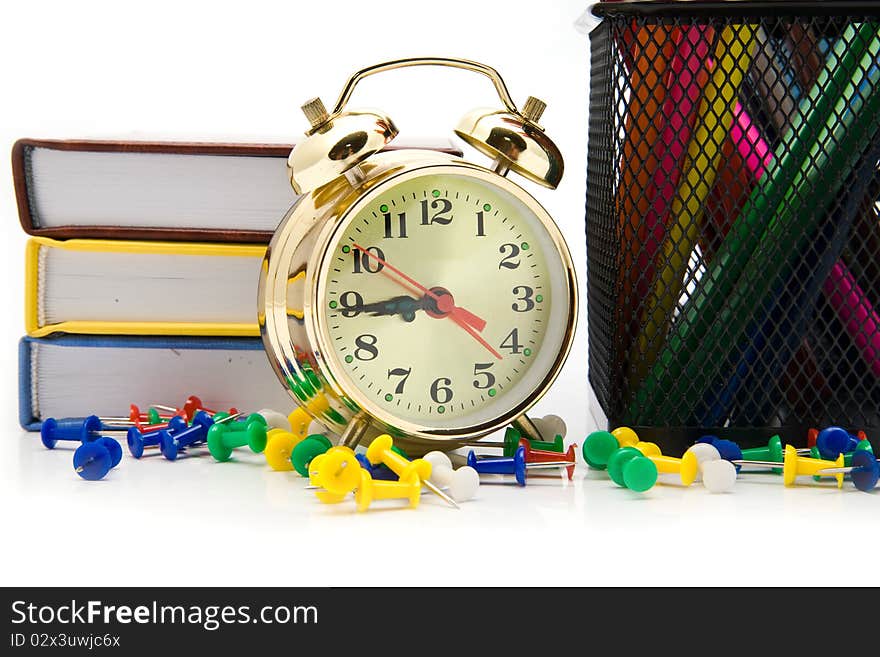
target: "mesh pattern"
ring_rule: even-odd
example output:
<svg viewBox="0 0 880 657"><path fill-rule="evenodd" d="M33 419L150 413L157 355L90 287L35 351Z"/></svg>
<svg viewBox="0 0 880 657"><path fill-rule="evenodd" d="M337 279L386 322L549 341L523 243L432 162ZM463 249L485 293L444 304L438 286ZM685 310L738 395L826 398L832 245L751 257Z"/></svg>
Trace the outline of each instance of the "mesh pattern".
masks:
<svg viewBox="0 0 880 657"><path fill-rule="evenodd" d="M775 432L794 442L805 440L807 427L834 424L865 430L874 441L880 432L880 12L855 3L775 3L741 2L718 4L628 3L598 6L604 21L592 32L587 213L589 348L590 382L611 424L659 430L670 447L712 431L755 443Z"/></svg>

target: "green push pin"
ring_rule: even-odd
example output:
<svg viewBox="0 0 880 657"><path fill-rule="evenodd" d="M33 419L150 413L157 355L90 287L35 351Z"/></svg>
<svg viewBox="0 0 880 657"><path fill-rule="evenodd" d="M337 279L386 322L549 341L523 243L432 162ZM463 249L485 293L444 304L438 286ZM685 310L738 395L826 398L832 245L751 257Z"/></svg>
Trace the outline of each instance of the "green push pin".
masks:
<svg viewBox="0 0 880 657"><path fill-rule="evenodd" d="M397 445L393 445L391 448L392 451L396 453L400 456L408 460L411 460L407 453L401 448Z"/></svg>
<svg viewBox="0 0 880 657"><path fill-rule="evenodd" d="M484 441L480 440L461 443L464 446L497 448L501 448L504 457L513 457L519 445L522 435L515 427L508 427L505 432L504 438L502 442L494 441ZM562 435L557 434L553 442L529 439L530 449L554 452L561 454L565 452Z"/></svg>
<svg viewBox="0 0 880 657"><path fill-rule="evenodd" d="M215 424L210 427L207 434L207 443L210 454L219 462L224 462L229 460L234 449L247 446L255 453L260 453L265 450L267 442L267 435L266 426L253 421L243 430L230 430L226 424Z"/></svg>
<svg viewBox="0 0 880 657"><path fill-rule="evenodd" d="M781 464L784 460L784 456L783 447L779 435L774 435L768 442L767 446L746 449L742 450L743 460L764 461L777 462ZM783 474L782 467L774 468L770 471L775 474Z"/></svg>
<svg viewBox="0 0 880 657"><path fill-rule="evenodd" d="M228 431L238 432L247 430L251 425L258 424L268 430L268 425L264 417L257 413L252 413L244 420L231 423L226 426Z"/></svg>
<svg viewBox="0 0 880 657"><path fill-rule="evenodd" d="M612 455L620 448L617 438L608 431L597 431L588 435L583 444L582 449L582 454L586 463L592 468L601 470L606 468Z"/></svg>
<svg viewBox="0 0 880 657"><path fill-rule="evenodd" d="M312 434L303 440L295 446L291 453L291 462L295 470L303 477L309 478L309 465L314 457L324 453L332 447L332 442L325 436L321 434Z"/></svg>
<svg viewBox="0 0 880 657"><path fill-rule="evenodd" d="M658 472L656 465L652 460L644 456L641 451L633 447L623 447L616 450L608 459L607 468L610 478L618 485L637 492L644 492L653 487L657 480Z"/></svg>

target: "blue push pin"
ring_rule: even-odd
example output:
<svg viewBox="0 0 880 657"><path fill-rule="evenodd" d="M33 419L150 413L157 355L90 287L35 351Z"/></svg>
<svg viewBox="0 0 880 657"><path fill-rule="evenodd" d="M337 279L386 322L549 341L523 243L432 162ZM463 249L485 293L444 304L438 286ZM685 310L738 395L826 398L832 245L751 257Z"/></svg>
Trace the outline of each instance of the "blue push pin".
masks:
<svg viewBox="0 0 880 657"><path fill-rule="evenodd" d="M91 415L87 417L67 418L46 418L41 425L41 441L47 449L54 449L58 441L75 441L86 442L98 438L101 432L126 432L129 427L105 425L103 419L95 415Z"/></svg>
<svg viewBox="0 0 880 657"><path fill-rule="evenodd" d="M131 454L134 458L139 459L143 456L145 447L160 446L161 430L153 431L147 433L143 433L136 427L130 427L127 432L127 443ZM168 422L165 430L172 434L176 434L186 430L188 425L183 417L179 416L174 416Z"/></svg>
<svg viewBox="0 0 880 657"><path fill-rule="evenodd" d="M864 492L868 492L874 489L877 485L880 478L880 463L874 456L872 452L865 450L856 450L852 456L852 465L848 467L836 468L826 468L815 473L818 475L829 475L841 473L846 474L850 474L853 483L857 489Z"/></svg>
<svg viewBox="0 0 880 657"><path fill-rule="evenodd" d="M363 454L356 454L356 458L360 464L362 469L366 470L371 476L373 480L379 480L396 481L400 478L385 465L381 464L374 465L370 463L369 459Z"/></svg>
<svg viewBox="0 0 880 657"><path fill-rule="evenodd" d="M841 427L831 426L820 431L817 436L816 445L822 458L828 460L834 460L841 454L847 454L856 451L859 443L859 438L851 434Z"/></svg>
<svg viewBox="0 0 880 657"><path fill-rule="evenodd" d="M119 464L122 456L122 449L118 442L111 438L105 437L100 437L93 441L82 443L75 451L73 457L73 465L76 473L84 479L92 481L104 478L108 472Z"/></svg>
<svg viewBox="0 0 880 657"><path fill-rule="evenodd" d="M208 429L215 423L210 415L204 411L198 411L193 418L192 424L186 429L175 434L170 433L167 429L159 431L159 443L161 452L166 459L173 461L177 459L180 450L203 443L207 440ZM215 422L219 424L236 419L243 414L238 413L221 419Z"/></svg>
<svg viewBox="0 0 880 657"><path fill-rule="evenodd" d="M572 462L563 460L557 461L533 463L525 463L525 447L518 447L512 457L490 457L478 459L473 450L469 451L467 458L467 465L477 471L478 474L514 474L517 486L526 486L526 471L530 469L552 469L567 468L572 466Z"/></svg>
<svg viewBox="0 0 880 657"><path fill-rule="evenodd" d="M733 462L743 460L743 453L738 444L732 441L715 437L713 442L709 443L718 450L721 459ZM736 465L737 473L740 469L740 465Z"/></svg>

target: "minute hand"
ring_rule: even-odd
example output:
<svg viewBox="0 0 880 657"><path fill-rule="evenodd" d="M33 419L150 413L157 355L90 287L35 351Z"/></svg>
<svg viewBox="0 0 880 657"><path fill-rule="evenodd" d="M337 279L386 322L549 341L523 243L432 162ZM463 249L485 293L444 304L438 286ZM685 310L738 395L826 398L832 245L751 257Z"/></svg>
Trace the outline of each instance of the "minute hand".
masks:
<svg viewBox="0 0 880 657"><path fill-rule="evenodd" d="M422 285L383 259L357 244L353 244L353 247L384 266L382 271L389 270L393 272L404 282L416 290L431 298L441 306L442 302L441 297L426 287ZM459 306L454 306L448 311L449 315L467 324L481 333L486 326L486 321L467 310Z"/></svg>

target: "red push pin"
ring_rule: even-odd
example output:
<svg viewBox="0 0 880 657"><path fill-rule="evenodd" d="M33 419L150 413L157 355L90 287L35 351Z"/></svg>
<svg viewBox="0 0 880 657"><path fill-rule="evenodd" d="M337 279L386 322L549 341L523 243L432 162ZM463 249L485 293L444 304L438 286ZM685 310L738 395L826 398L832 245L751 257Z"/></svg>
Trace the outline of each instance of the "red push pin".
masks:
<svg viewBox="0 0 880 657"><path fill-rule="evenodd" d="M542 450L536 450L532 448L528 439L521 439L518 445L524 449L524 455L526 464L533 463L548 463L552 462L557 464L561 461L570 462L570 466L565 467L569 480L572 481L575 468L575 455L576 445L572 444L564 454Z"/></svg>

